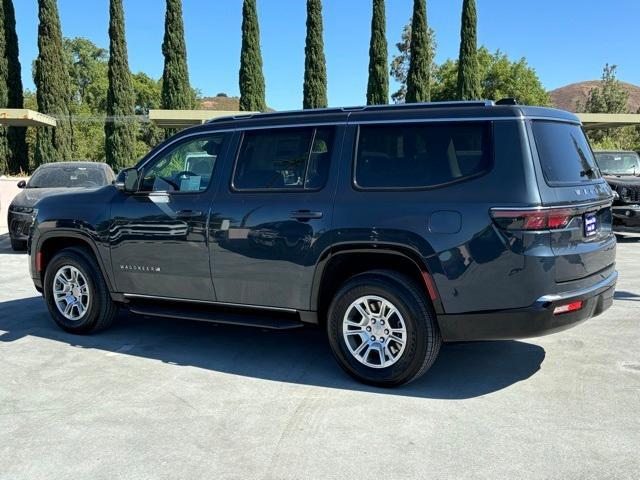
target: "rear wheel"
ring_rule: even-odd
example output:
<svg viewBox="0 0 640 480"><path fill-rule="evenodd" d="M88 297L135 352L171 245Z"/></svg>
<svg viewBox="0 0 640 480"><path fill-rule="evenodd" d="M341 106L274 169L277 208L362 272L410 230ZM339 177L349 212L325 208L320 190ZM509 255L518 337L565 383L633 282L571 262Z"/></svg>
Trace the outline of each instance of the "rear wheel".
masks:
<svg viewBox="0 0 640 480"><path fill-rule="evenodd" d="M45 273L44 286L44 296L51 315L57 325L68 332L81 334L95 332L109 327L117 314L117 305L112 301L105 281L95 259L92 254L81 248L69 248L61 251L53 257L47 266Z"/></svg>
<svg viewBox="0 0 640 480"><path fill-rule="evenodd" d="M431 367L438 355L441 343L441 337L431 304L421 290L409 277L390 271L372 271L357 276L347 281L334 298L328 314L327 325L329 341L334 355L341 367L353 377L365 383L381 386L395 386L409 382L421 376Z"/></svg>

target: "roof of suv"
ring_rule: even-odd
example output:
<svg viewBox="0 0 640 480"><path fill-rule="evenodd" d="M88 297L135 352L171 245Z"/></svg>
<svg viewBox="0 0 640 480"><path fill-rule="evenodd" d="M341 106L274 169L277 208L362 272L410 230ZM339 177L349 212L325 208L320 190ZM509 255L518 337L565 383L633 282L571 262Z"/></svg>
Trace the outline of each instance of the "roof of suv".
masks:
<svg viewBox="0 0 640 480"><path fill-rule="evenodd" d="M242 128L276 126L284 124L307 124L330 123L344 121L347 117L354 121L433 119L445 118L453 120L528 118L546 118L561 121L581 123L577 116L569 112L552 108L496 103L486 100L480 101L440 102L382 105L302 110L260 113L217 118L201 126L194 127L193 130L205 130L231 128Z"/></svg>
<svg viewBox="0 0 640 480"><path fill-rule="evenodd" d="M96 169L101 168L109 168L108 164L103 162L81 161L64 161L62 162L56 162L44 163L38 168L62 168L67 167L90 168Z"/></svg>

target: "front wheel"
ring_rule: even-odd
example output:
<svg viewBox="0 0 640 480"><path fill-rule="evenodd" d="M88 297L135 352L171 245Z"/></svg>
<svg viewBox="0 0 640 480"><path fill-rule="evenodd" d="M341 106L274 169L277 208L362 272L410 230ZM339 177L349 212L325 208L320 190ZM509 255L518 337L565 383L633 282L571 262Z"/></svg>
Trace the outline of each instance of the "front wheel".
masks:
<svg viewBox="0 0 640 480"><path fill-rule="evenodd" d="M66 331L79 334L90 333L104 329L111 325L117 314L117 305L112 301L105 281L93 255L84 249L80 248L67 248L55 255L46 267L44 282L44 296L50 313L56 324Z"/></svg>
<svg viewBox="0 0 640 480"><path fill-rule="evenodd" d="M327 326L329 341L334 355L341 367L353 377L365 383L387 387L404 384L416 379L425 373L432 365L437 357L442 342L439 330L432 307L424 293L409 277L390 271L371 271L349 279L335 296L328 313Z"/></svg>

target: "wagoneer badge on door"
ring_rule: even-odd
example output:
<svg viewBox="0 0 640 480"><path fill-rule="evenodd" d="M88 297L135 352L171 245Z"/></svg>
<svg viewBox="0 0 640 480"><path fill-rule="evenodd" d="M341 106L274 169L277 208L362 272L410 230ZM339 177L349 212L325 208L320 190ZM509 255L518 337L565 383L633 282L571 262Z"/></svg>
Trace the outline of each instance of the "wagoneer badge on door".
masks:
<svg viewBox="0 0 640 480"><path fill-rule="evenodd" d="M147 272L151 272L155 273L160 272L161 268L156 266L132 265L120 265L120 269L126 271L134 271Z"/></svg>

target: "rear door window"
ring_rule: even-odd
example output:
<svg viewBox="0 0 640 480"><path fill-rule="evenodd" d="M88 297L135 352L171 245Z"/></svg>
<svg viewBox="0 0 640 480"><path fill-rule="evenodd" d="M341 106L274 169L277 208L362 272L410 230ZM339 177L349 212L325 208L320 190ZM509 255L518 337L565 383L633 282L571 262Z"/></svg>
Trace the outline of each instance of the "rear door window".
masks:
<svg viewBox="0 0 640 480"><path fill-rule="evenodd" d="M354 177L355 186L364 189L381 189L424 188L450 183L480 174L489 169L491 161L491 131L490 124L485 122L473 123L437 123L382 125L361 125L359 131Z"/></svg>
<svg viewBox="0 0 640 480"><path fill-rule="evenodd" d="M306 127L304 128L292 128L248 131L244 133L237 160L233 180L233 189L238 190L312 190L321 189L326 183L333 143L334 127Z"/></svg>
<svg viewBox="0 0 640 480"><path fill-rule="evenodd" d="M572 184L589 182L600 177L598 169L589 144L580 126L575 124L549 121L532 121L532 128L539 158L546 181L551 185L558 184Z"/></svg>

